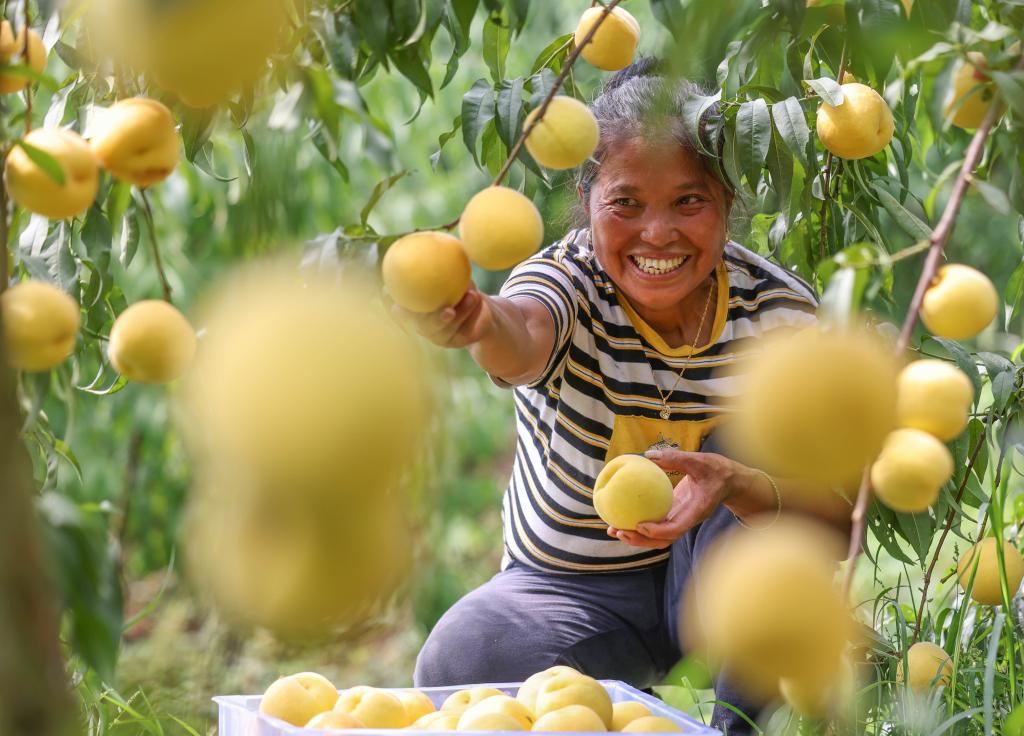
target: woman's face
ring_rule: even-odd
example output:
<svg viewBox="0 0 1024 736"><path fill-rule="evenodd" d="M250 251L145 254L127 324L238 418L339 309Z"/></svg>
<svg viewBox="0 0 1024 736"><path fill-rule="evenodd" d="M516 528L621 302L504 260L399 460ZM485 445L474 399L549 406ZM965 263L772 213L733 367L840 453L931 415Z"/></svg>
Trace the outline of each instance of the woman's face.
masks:
<svg viewBox="0 0 1024 736"><path fill-rule="evenodd" d="M706 172L697 157L672 140L656 143L633 138L609 150L603 160L587 201L594 249L603 269L639 312L659 313L675 308L707 278L721 258L725 242L731 197L717 180Z"/></svg>

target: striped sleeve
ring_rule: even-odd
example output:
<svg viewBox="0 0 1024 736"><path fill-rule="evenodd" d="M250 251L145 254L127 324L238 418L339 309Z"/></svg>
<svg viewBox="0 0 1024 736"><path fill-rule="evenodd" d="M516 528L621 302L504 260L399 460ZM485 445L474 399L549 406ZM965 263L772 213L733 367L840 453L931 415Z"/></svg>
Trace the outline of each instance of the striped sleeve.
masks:
<svg viewBox="0 0 1024 736"><path fill-rule="evenodd" d="M531 299L541 304L550 315L554 326L555 338L553 348L540 378L533 382L530 386L542 385L553 377L566 352L576 325L577 313L577 292L572 269L563 244L556 244L521 263L513 270L499 292L499 296L514 299Z"/></svg>

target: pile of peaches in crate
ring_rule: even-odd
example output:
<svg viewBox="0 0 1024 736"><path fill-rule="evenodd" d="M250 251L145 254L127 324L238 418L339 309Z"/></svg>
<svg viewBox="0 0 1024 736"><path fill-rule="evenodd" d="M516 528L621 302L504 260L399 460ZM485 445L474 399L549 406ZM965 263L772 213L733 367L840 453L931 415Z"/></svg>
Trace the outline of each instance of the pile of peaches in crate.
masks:
<svg viewBox="0 0 1024 736"><path fill-rule="evenodd" d="M452 692L439 707L424 693L417 690L388 690L365 686L352 687L339 694L334 685L322 675L306 672L280 678L267 689L260 702L260 712L298 726L313 729L352 729L357 728L396 729L411 728L423 731L565 731L680 732L680 726L667 718L652 715L647 706L638 701L613 702L602 684L570 667L559 665L532 675L520 687L514 697L490 686L477 686Z"/></svg>

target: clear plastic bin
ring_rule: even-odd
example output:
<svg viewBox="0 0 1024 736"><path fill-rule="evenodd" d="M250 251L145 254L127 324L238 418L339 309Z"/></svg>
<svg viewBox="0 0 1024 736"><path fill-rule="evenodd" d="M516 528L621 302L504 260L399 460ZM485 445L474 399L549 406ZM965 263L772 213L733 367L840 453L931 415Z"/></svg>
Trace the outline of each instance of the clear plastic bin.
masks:
<svg viewBox="0 0 1024 736"><path fill-rule="evenodd" d="M249 696L219 696L213 698L219 709L219 736L289 736L297 734L348 734L352 736L397 736L408 731L392 729L355 729L322 731L297 727L280 720L260 714L258 710L261 695ZM669 706L660 700L620 681L614 680L600 680L613 701L636 700L645 703L653 715L664 717L678 724L680 733L720 736L721 732L705 725ZM458 687L436 687L420 688L438 707L451 693L479 685L466 685ZM522 683L483 683L514 696ZM487 732L474 732L475 736ZM574 736L580 736L580 732L574 732ZM393 688L397 690L410 688Z"/></svg>

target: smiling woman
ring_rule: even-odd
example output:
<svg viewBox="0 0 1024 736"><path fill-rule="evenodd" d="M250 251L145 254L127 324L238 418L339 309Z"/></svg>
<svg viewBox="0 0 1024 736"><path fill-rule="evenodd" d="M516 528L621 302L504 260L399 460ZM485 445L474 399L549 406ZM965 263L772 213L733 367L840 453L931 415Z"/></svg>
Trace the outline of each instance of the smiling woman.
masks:
<svg viewBox="0 0 1024 736"><path fill-rule="evenodd" d="M505 555L500 573L457 603L440 620L418 656L416 686L516 681L556 664L571 665L594 677L622 679L643 688L657 682L679 658L678 597L694 562L714 537L756 513L796 508L839 525L849 514L849 506L835 494L808 494L796 483L776 479L721 453L711 432L727 414L737 390L735 376L762 337L814 324L817 304L813 290L786 270L729 240L727 230L734 189L697 150L720 151L716 126L702 126L702 146L687 136L682 120L682 103L696 88L688 82L658 76L648 59L615 74L591 108L600 128L600 144L577 178L583 225L515 268L497 297L471 289L457 305L426 315L407 315L424 335L443 347L467 347L476 361L501 386L514 387L518 433L515 462L503 505ZM609 527L596 512L592 498L598 474L610 460L632 452L653 458L674 484L672 507L665 519L651 519L631 531ZM754 715L758 709L720 680L716 697ZM729 708L716 709L714 724L741 734L744 721Z"/></svg>

